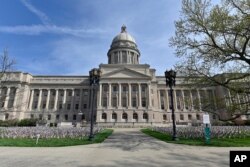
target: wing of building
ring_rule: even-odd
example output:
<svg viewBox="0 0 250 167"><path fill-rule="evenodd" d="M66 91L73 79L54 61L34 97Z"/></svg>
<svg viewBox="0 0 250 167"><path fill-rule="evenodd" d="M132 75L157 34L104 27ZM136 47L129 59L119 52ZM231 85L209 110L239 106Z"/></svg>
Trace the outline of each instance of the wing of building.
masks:
<svg viewBox="0 0 250 167"><path fill-rule="evenodd" d="M108 59L108 64L100 64L99 68L102 74L99 84L99 87L94 100L94 118L97 124L107 126L129 126L136 125L141 126L156 125L168 125L172 121L171 116L170 93L169 89L166 85L165 76L155 76L155 69L151 68L149 64L140 64L140 52L134 39L127 31L124 25L119 34L115 36L107 53ZM88 123L90 119L91 107L92 103L90 99L91 91L88 75L84 76L38 76L27 73L19 72L6 73L6 77L2 77L1 99L1 105L0 120L31 118L43 119L47 120L47 123L56 123L67 122L75 124L84 122ZM214 106L214 111L219 110L216 103L215 97L222 97L229 92L221 87L201 87L193 88L182 82L186 78L181 76L177 76L176 81L176 85L174 88L174 106L177 124L189 124L193 122L202 122L204 102L205 97L210 98L210 105ZM211 120L217 120L216 115L211 115Z"/></svg>

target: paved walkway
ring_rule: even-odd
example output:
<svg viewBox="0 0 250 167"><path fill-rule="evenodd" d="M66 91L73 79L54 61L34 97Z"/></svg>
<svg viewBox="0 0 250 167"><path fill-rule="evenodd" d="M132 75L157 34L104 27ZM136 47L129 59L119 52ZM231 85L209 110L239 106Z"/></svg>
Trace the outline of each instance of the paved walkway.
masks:
<svg viewBox="0 0 250 167"><path fill-rule="evenodd" d="M213 167L217 166L222 167L229 167L229 150L250 150L250 147L241 148L199 147L180 145L170 144L159 141L140 132L139 129L115 129L114 133L106 140L101 144L97 144L81 146L60 147L52 148L37 148L5 147L0 147L0 166L3 167L117 167L126 167L130 166L141 167L152 167L156 166L165 167L186 167L190 166L195 167Z"/></svg>

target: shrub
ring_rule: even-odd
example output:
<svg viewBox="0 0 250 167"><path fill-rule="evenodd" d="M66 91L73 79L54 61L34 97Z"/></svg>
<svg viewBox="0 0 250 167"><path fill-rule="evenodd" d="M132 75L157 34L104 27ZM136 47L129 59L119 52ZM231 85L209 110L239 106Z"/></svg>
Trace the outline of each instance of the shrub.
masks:
<svg viewBox="0 0 250 167"><path fill-rule="evenodd" d="M23 119L18 122L18 126L22 126L20 127L25 126L36 126L37 119Z"/></svg>
<svg viewBox="0 0 250 167"><path fill-rule="evenodd" d="M0 126L4 127L17 126L18 124L18 120L17 119L13 119L11 120L3 120L5 121L1 120L0 121Z"/></svg>

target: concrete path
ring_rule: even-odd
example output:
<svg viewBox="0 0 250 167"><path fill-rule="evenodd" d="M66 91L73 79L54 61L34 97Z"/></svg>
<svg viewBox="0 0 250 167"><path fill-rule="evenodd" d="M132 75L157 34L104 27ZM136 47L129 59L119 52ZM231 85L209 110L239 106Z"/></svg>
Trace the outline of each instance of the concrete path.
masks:
<svg viewBox="0 0 250 167"><path fill-rule="evenodd" d="M131 166L140 167L152 167L156 166L165 167L186 167L190 166L195 167L229 167L229 150L250 150L250 147L240 148L200 147L180 145L170 144L159 141L140 132L139 129L115 129L114 133L102 144L97 144L81 146L77 146L49 148L31 148L9 147L0 147L0 166L3 167L117 167L127 167Z"/></svg>

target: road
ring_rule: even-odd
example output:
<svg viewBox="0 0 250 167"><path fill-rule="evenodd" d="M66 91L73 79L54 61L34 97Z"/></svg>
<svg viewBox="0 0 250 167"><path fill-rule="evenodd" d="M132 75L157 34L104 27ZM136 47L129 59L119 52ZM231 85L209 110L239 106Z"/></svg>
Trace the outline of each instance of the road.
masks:
<svg viewBox="0 0 250 167"><path fill-rule="evenodd" d="M227 147L205 147L193 146L179 145L166 143L145 135L138 130L140 129L115 129L113 134L101 144L96 144L79 146L61 147L44 147L40 148L34 147L0 147L0 166L3 167L127 167L131 166L140 167L190 167L188 166L197 167L229 167L229 150L250 150L250 147L239 148L235 147L231 148Z"/></svg>

